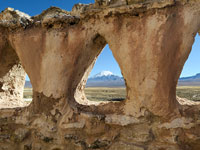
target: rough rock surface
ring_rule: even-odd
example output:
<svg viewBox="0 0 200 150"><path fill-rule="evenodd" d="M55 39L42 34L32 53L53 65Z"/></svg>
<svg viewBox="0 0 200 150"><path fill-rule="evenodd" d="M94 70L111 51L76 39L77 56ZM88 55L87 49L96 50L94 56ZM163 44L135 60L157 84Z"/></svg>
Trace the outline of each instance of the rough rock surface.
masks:
<svg viewBox="0 0 200 150"><path fill-rule="evenodd" d="M9 8L0 13L0 102L8 102L14 98L20 103L25 73L22 66L30 78L34 93L32 102L28 107L14 108L1 108L0 113L0 150L89 150L93 149L104 150L200 150L200 105L188 104L186 100L179 99L179 104L176 97L176 85L183 66L191 50L195 36L200 28L200 1L196 0L96 0L94 4L76 4L70 13L55 7L50 8L37 16L31 17L23 13ZM107 43L108 43L126 81L127 97L123 102L95 103L88 103L83 91L88 75L94 65L96 58Z"/></svg>
<svg viewBox="0 0 200 150"><path fill-rule="evenodd" d="M8 40L8 32L6 28L1 26L0 27L0 108L6 108L10 107L23 106L23 91L25 79L25 72L21 65L18 57L15 51L11 46ZM1 19L0 23L1 25L3 21L5 25L9 25L6 21L6 15L4 15L0 14Z"/></svg>

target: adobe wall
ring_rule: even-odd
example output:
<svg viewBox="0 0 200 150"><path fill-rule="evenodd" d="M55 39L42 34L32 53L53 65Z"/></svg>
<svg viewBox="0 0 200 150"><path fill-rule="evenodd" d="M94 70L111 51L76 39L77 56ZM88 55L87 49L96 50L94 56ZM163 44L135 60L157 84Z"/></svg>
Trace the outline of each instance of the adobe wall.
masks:
<svg viewBox="0 0 200 150"><path fill-rule="evenodd" d="M48 9L39 15L31 17L23 13L9 8L0 14L0 58L5 58L0 60L0 83L10 85L14 80L16 84L11 89L20 93L16 96L21 102L20 95L23 91L23 85L26 72L30 78L33 88L33 102L26 107L16 104L17 109L8 107L0 109L0 150L88 150L92 149L107 150L200 150L200 118L199 105L176 97L176 85L184 64L190 53L196 35L200 28L200 2L193 0L186 1L172 0L110 0L96 0L95 4L78 4L69 12L53 7ZM120 102L98 103L90 103L86 98L83 90L89 73L97 57L107 43L119 65L126 83L127 96L125 100ZM7 102L11 99L12 94L8 93L6 97L0 100ZM6 93L0 86L0 96ZM5 80L5 78L10 78L13 80Z"/></svg>

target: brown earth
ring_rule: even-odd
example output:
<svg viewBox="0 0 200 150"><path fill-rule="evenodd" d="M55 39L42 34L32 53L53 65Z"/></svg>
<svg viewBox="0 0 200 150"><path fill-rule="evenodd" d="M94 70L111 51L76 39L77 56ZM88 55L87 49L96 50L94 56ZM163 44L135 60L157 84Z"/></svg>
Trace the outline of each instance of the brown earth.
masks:
<svg viewBox="0 0 200 150"><path fill-rule="evenodd" d="M113 0L96 0L95 4L85 5L79 4L74 6L73 10L69 12L56 8L50 8L37 16L31 17L18 11L7 9L0 14L0 101L2 108L0 112L0 150L84 150L88 149L113 150L200 150L199 105L185 103L178 103L176 96L176 85L184 64L191 50L195 36L200 28L200 1L196 0ZM114 56L119 65L126 83L127 95L126 100L120 102L92 103L87 100L83 91L88 75L92 68L97 57L108 42ZM28 107L10 108L9 101L14 101L12 106L21 106L25 71L30 78L33 88L33 101Z"/></svg>

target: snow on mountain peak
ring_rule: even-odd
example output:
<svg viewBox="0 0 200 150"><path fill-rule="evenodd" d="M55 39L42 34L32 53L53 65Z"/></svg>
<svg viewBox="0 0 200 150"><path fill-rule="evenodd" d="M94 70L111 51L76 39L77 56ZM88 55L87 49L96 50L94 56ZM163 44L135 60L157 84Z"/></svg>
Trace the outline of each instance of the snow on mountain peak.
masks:
<svg viewBox="0 0 200 150"><path fill-rule="evenodd" d="M93 78L105 76L109 76L113 75L113 73L109 71L103 71L93 76Z"/></svg>

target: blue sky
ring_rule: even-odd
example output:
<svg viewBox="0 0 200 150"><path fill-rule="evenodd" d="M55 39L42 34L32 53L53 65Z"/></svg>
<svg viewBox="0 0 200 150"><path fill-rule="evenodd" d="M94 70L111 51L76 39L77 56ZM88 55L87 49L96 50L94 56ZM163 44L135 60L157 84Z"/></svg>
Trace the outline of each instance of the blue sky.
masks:
<svg viewBox="0 0 200 150"><path fill-rule="evenodd" d="M191 76L196 74L199 73L200 73L200 36L197 34L195 38L195 41L193 45L192 50L187 61L186 62L182 71L181 77Z"/></svg>
<svg viewBox="0 0 200 150"><path fill-rule="evenodd" d="M92 76L100 72L105 70L110 71L114 74L121 76L121 71L116 61L113 56L112 52L109 48L108 44L107 44L100 54L90 74L90 76Z"/></svg>
<svg viewBox="0 0 200 150"><path fill-rule="evenodd" d="M26 13L32 16L39 14L44 10L50 7L51 6L56 6L69 11L71 10L74 4L79 3L94 3L94 0L43 0L1 0L0 3L0 11L1 11L8 7L11 7ZM112 53L109 49L109 46L107 45L102 52L97 60L97 61L91 73L91 76L100 72L104 70L108 70L112 72L117 75L121 76L121 72L118 66L118 65L112 55ZM194 75L197 73L200 73L200 66L199 68L200 62L200 36L196 36L196 39L191 53L186 63L182 72L181 77L189 76Z"/></svg>
<svg viewBox="0 0 200 150"><path fill-rule="evenodd" d="M3 10L8 7L11 7L15 9L19 10L28 14L31 16L39 14L44 10L45 10L51 6L56 6L69 11L71 10L74 4L81 3L86 3L86 4L90 3L94 3L94 0L0 0L0 10Z"/></svg>

